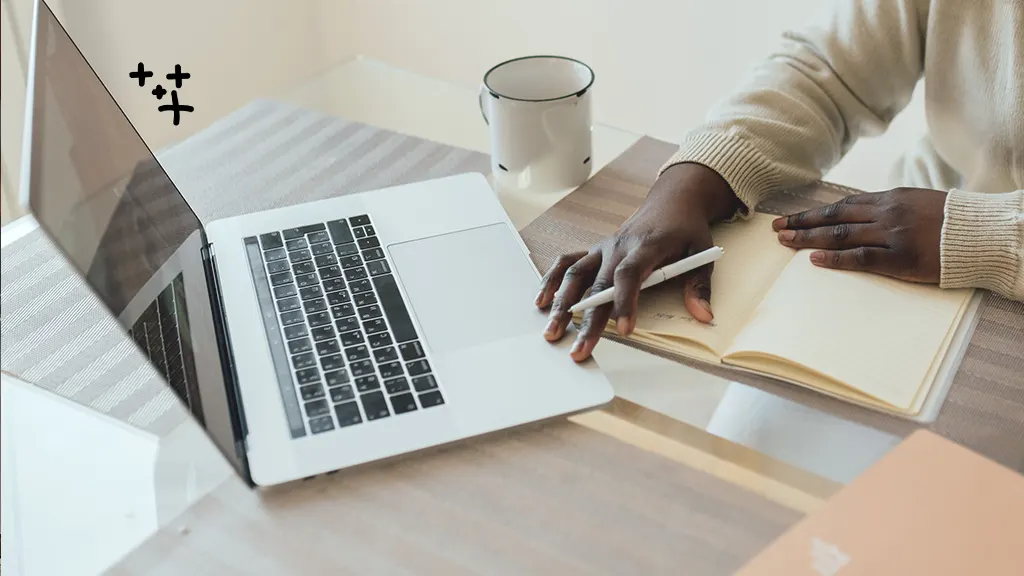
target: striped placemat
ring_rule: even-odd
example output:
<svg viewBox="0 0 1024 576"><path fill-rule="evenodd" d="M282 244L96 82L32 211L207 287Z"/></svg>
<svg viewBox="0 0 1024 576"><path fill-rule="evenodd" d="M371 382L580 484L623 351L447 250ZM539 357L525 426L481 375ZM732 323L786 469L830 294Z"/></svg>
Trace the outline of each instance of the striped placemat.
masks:
<svg viewBox="0 0 1024 576"><path fill-rule="evenodd" d="M200 219L206 223L219 218L466 172L488 172L490 163L486 155L388 131L274 101L257 100L186 140L158 153L159 160ZM0 368L37 385L140 428L161 434L179 423L185 412L170 409L178 400L69 263L43 232L37 230L3 248L0 254Z"/></svg>
<svg viewBox="0 0 1024 576"><path fill-rule="evenodd" d="M1024 303L1011 301L989 293L982 302L978 324L944 404L931 429L1009 467L1024 472ZM578 189L568 195L521 231L539 269L546 270L560 254L585 249L616 230L643 202L659 168L677 148L672 144L645 136ZM905 435L917 428L916 424L868 410L798 387L769 378L671 356L652 349L652 352L735 381L751 385L836 415L897 434ZM856 191L830 183L817 184L777 195L759 207L759 211L781 215L836 201Z"/></svg>

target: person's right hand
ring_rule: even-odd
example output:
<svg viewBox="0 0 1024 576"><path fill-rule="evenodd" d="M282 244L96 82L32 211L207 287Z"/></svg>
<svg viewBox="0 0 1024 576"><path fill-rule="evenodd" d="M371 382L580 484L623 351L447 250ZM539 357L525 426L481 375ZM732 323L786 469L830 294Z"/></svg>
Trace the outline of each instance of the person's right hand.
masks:
<svg viewBox="0 0 1024 576"><path fill-rule="evenodd" d="M594 246L587 252L578 252L561 256L544 276L536 302L539 308L551 307L549 322L543 334L548 341L562 339L572 316L568 309L582 299L589 287L593 293L616 286L615 302L585 311L578 336L570 352L574 360L580 362L589 357L611 317L615 318L618 332L625 337L634 331L640 285L656 269L713 246L709 225L732 215L743 206L724 179L711 169L697 164L688 163L674 166L665 171L651 189L642 207L623 224L617 233ZM683 276L683 297L686 308L696 320L707 323L712 320L710 280L712 265L707 265Z"/></svg>

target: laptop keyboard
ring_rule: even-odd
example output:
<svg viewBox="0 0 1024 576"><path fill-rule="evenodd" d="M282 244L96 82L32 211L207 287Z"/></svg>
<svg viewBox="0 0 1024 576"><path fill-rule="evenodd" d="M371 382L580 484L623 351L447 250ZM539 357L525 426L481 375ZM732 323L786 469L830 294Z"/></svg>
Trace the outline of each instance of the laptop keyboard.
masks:
<svg viewBox="0 0 1024 576"><path fill-rule="evenodd" d="M285 409L293 438L322 433L371 421L400 415L444 404L444 399L372 222L367 214L268 233L244 239Z"/></svg>

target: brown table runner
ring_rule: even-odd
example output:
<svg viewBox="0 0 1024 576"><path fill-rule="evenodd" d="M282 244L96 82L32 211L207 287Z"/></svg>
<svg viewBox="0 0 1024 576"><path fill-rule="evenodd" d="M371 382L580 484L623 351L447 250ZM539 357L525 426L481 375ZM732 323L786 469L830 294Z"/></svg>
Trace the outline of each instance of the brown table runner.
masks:
<svg viewBox="0 0 1024 576"><path fill-rule="evenodd" d="M985 295L979 311L979 322L938 418L929 427L939 433L1012 468L1024 472L1024 303L1011 301L990 293ZM539 269L546 270L560 254L585 249L616 230L643 202L659 168L676 149L675 145L645 137L594 176L589 182L564 198L523 230L522 235ZM680 359L651 350L675 361L774 393L839 416L901 435L907 435L917 424L854 406L818 393L772 379L724 367ZM780 194L760 206L759 211L781 215L835 201L857 191L830 183L818 184Z"/></svg>

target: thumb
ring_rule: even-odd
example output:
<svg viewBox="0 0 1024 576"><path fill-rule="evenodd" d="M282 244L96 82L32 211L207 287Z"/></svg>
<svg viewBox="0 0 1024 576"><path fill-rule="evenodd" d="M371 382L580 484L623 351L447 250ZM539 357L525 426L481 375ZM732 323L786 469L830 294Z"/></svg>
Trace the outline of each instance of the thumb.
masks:
<svg viewBox="0 0 1024 576"><path fill-rule="evenodd" d="M688 274L684 281L683 291L684 303L687 310L694 318L703 323L710 323L714 317L711 307L711 277L713 269L713 263L702 267Z"/></svg>

